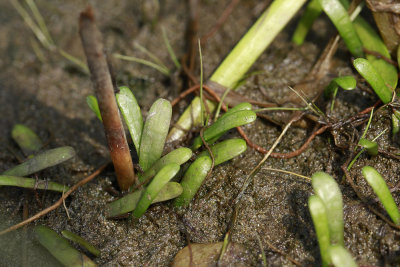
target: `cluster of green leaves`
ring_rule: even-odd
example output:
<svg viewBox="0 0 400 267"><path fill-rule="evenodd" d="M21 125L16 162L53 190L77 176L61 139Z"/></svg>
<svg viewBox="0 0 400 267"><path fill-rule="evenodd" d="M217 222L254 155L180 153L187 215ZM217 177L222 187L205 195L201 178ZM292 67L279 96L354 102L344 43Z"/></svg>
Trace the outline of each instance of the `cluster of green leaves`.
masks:
<svg viewBox="0 0 400 267"><path fill-rule="evenodd" d="M353 56L358 57L354 61L354 65L358 72L364 77L384 103L390 102L392 98L394 88L396 88L398 79L397 74L397 70L394 66L382 59L369 54L364 58L363 48L375 52L385 57L390 59L390 55L384 43L376 32L363 18L359 17L355 18L358 14L361 8L357 10L350 16L347 12L349 5L348 1L344 0L314 0L309 3L294 35L293 39L295 43L300 44L304 41L306 35L314 20L324 11L332 21L349 50ZM312 16L309 15L311 12Z"/></svg>
<svg viewBox="0 0 400 267"><path fill-rule="evenodd" d="M152 203L163 201L175 198L174 202L175 206L184 206L188 205L213 167L212 157L214 160L214 167L244 152L247 148L244 139L230 139L217 143L216 142L224 134L232 128L253 122L256 118L256 114L252 111L250 103L242 103L229 110L212 124L203 130L203 140L209 144L212 155L206 150L198 154L193 162L187 166L180 183L170 181L174 179L179 179L178 175L182 165L190 159L194 152L204 144L200 136L195 139L191 149L183 147L174 150L162 157L166 138L169 129L172 110L169 100L159 99L152 104L144 123L140 108L131 90L127 87L120 87L116 97L120 109L129 131L139 158L139 165L143 171L138 174L138 182L143 186L120 199L107 205L106 210L106 217L115 217L131 211L133 216L137 218L141 217ZM88 96L87 103L101 121L101 117L95 96Z"/></svg>
<svg viewBox="0 0 400 267"><path fill-rule="evenodd" d="M323 266L329 266L329 264L333 264L335 266L357 266L350 254L344 247L344 233L343 210L342 194L336 181L329 175L323 172L317 172L312 177L312 184L315 194L309 198L309 208L316 232L320 250ZM344 265L339 263L347 263Z"/></svg>
<svg viewBox="0 0 400 267"><path fill-rule="evenodd" d="M63 192L67 191L70 187L49 181L43 181L32 178L26 178L25 176L31 175L49 167L57 165L70 159L75 156L75 152L73 148L68 146L51 149L39 152L44 145L36 133L26 126L21 124L17 124L13 127L11 136L21 149L28 159L22 163L3 172L0 176L0 186L14 186L26 188L52 190L52 191Z"/></svg>

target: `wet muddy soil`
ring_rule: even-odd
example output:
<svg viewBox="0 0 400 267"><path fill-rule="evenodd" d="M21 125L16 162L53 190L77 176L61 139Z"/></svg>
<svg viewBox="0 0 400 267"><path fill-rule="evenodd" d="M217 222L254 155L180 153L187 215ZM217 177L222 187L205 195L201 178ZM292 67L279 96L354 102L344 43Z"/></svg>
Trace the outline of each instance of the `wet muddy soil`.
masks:
<svg viewBox="0 0 400 267"><path fill-rule="evenodd" d="M247 175L263 156L250 148L242 155L227 163L217 167L188 208L177 211L167 202L153 205L135 225L128 220L107 220L104 215L104 205L115 199L106 188L117 186L111 166L92 182L82 187L65 202L70 215L61 207L23 229L0 237L0 266L57 266L57 261L32 238L31 230L35 224L44 224L59 232L66 229L81 235L101 250L101 257L93 259L101 266L168 266L178 251L190 243L215 243L223 240L229 230L233 242L241 245L240 259L230 265L262 266L260 238L269 266L293 266L287 256L306 266L320 266L319 249L307 205L308 197L313 193L310 182L297 177L267 170L266 167L286 170L308 176L317 171L327 171L340 183L344 201L345 244L360 265L378 266L398 264L400 254L399 233L368 210L361 202L347 183L343 182L340 167L351 154L350 149L337 147L334 141L345 142L354 133L354 129L348 127L339 130L335 141L330 131L317 137L306 151L299 156L289 159L269 159L250 183L237 207L236 220L231 224L234 208L232 202L239 192ZM9 135L14 123L24 123L37 132L50 148L66 145L74 147L78 154L73 160L39 173L38 177L70 185L74 184L108 160L108 154L102 126L86 105L85 97L93 92L89 77L70 62L55 53L42 48L8 0L0 2L0 172L18 163L15 155L21 155ZM185 52L185 26L188 15L188 7L184 1L160 1L160 11L156 21L152 22L144 14L139 1L37 1L38 5L58 46L79 58L84 59L78 33L77 17L89 2L93 5L109 52L146 57L132 45L137 42L155 54L173 71L173 65L162 40L161 27L165 28L172 46L180 58ZM314 26L309 41L299 48L290 43L294 22L276 39L251 69L255 72L237 92L258 100L276 99L281 103L289 91L288 87L300 82L310 70L326 42L334 32L329 22L323 16ZM171 100L182 86L179 78L170 79L148 67L113 59L119 85L130 85L145 112L156 98L163 97ZM266 1L241 1L226 23L203 48L204 72L207 77L262 11ZM55 202L61 196L57 193L0 187L0 225L3 229L22 220L22 206L27 206L30 216ZM363 153L350 172L364 196L370 199L372 206L381 209L361 175L361 168L366 165L375 166L392 186L399 182L399 162L381 154L373 158ZM359 88L348 92L339 92L332 118L338 120L347 117L375 103L377 97ZM270 147L281 132L281 128L261 119L243 128L253 141L266 148ZM384 109L375 114L367 138L373 138L383 130L388 129L377 141L384 151L399 146L391 137L390 114ZM210 30L229 1L200 1L199 16L199 31L201 36ZM313 130L291 127L277 148L276 152L289 152L299 147ZM349 53L340 48L327 80L338 75L352 74ZM273 252L270 243L286 255ZM399 193L394 193L395 202L400 202ZM322 102L321 109L325 110L328 102ZM233 130L229 137L239 137Z"/></svg>

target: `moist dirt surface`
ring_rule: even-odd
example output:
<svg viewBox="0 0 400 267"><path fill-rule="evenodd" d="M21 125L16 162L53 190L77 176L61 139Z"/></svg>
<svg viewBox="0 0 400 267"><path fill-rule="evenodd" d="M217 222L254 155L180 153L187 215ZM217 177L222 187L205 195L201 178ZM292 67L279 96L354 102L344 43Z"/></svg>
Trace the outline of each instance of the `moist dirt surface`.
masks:
<svg viewBox="0 0 400 267"><path fill-rule="evenodd" d="M266 254L268 266L293 266L292 259L304 266L321 266L317 240L307 205L308 197L313 194L311 183L306 179L266 169L275 168L309 176L318 171L329 172L340 185L344 202L345 244L359 265L378 266L394 266L399 264L400 248L399 233L371 212L358 198L343 176L340 166L352 155L353 149L348 147L349 141L364 130L365 124L357 127L346 125L318 136L302 154L290 159L268 159L251 181L238 203L233 204L247 177L263 156L249 147L245 153L229 162L216 167L210 178L206 180L195 198L187 208L176 210L169 201L153 205L137 223L126 219L114 220L106 219L104 213L105 204L116 199L109 188L117 188L113 168L109 167L94 180L80 188L67 199L65 207L60 207L22 229L0 236L0 266L56 266L60 264L34 239L32 232L34 225L47 225L59 233L65 229L80 235L101 250L101 256L92 259L101 266L169 266L180 249L190 243L214 243L222 241L228 232L232 242L239 244L242 250L229 261L222 261L225 266L262 266L261 250ZM9 1L0 1L0 172L16 165L23 156L9 135L14 124L22 123L32 128L47 143L46 149L67 145L75 148L77 155L70 161L40 172L35 177L72 185L85 177L109 160L105 137L100 123L86 104L85 97L93 92L89 76L57 53L43 48ZM144 7L143 1L49 1L37 0L37 4L58 47L83 60L84 56L78 33L78 15L88 4L92 4L109 54L117 53L145 58L145 54L134 47L135 41L152 52L174 72L174 65L169 56L162 38L162 26L179 58L185 53L185 30L189 13L186 1L160 1L159 13L155 7ZM335 30L325 17L321 17L315 24L311 33L304 45L297 47L289 41L296 22L291 22L262 55L250 71L254 72L237 91L242 95L261 101L274 100L281 103L290 91L289 87L301 81L310 70ZM179 91L184 89L178 73L168 77L146 66L112 58L118 85L128 85L132 89L145 113L158 97L174 99ZM202 48L205 78L209 76L219 63L264 9L267 1L241 1L227 21ZM60 197L59 193L2 186L0 190L0 230L22 221L24 208L30 217L53 203ZM351 170L351 176L361 193L372 206L385 213L361 175L361 168L366 165L374 166L393 188L399 181L399 161L381 153L372 158L364 152ZM332 121L342 120L375 103L377 99L360 79L358 88L353 91L339 91L334 110L329 116ZM372 139L384 130L386 131L377 141L383 151L399 148L399 142L391 136L390 111L381 109L376 112L366 137ZM283 129L259 118L255 123L244 127L251 140L265 148L270 148ZM229 1L199 1L199 36L209 33ZM312 125L307 129L291 127L277 147L275 152L290 152L300 147L313 130ZM350 56L344 48L340 47L326 80L342 75L354 74L350 62ZM320 101L319 108L324 111L330 108L329 101ZM175 111L175 119L188 103L183 101ZM240 137L236 131L232 131L227 137ZM399 195L395 192L394 197L397 204L400 200Z"/></svg>

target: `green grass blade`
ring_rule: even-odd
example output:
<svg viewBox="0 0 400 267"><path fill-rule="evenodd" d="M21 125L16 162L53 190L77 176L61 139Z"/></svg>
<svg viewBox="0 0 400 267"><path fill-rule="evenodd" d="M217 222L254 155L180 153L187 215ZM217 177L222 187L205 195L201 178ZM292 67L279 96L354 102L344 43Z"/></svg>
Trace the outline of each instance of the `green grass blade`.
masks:
<svg viewBox="0 0 400 267"><path fill-rule="evenodd" d="M105 214L106 218L114 218L122 215L134 210L136 207L144 190L145 189L140 189L142 190L137 190L132 193L130 193L119 199L110 203L105 206ZM177 197L182 194L183 190L181 185L176 182L168 182L160 191L156 197L152 202L152 204L154 203L166 201Z"/></svg>
<svg viewBox="0 0 400 267"><path fill-rule="evenodd" d="M392 91L386 86L385 82L382 77L376 70L368 60L363 58L358 58L353 61L353 64L356 69L363 78L367 81L378 96L382 101L382 102L386 104L392 101Z"/></svg>
<svg viewBox="0 0 400 267"><path fill-rule="evenodd" d="M169 164L174 163L180 165L181 165L190 159L192 155L193 154L191 149L185 147L181 147L172 151L158 160L146 171L142 174L139 174L138 178L140 182L144 182L155 175L165 166Z"/></svg>
<svg viewBox="0 0 400 267"><path fill-rule="evenodd" d="M84 248L88 251L93 255L97 257L99 257L101 252L96 247L80 236L76 234L66 230L63 230L61 233L65 238L80 245L80 246Z"/></svg>
<svg viewBox="0 0 400 267"><path fill-rule="evenodd" d="M361 140L360 138L359 145L360 145L364 148L367 149L368 154L372 156L376 156L378 153L378 144L376 142L368 140L369 139L362 138Z"/></svg>
<svg viewBox="0 0 400 267"><path fill-rule="evenodd" d="M276 0L271 3L268 9L264 12L254 24L247 32L220 65L210 78L210 80L219 84L227 88L233 88L237 83L254 63L264 50L266 49L276 36L296 13L306 1L304 0Z"/></svg>
<svg viewBox="0 0 400 267"><path fill-rule="evenodd" d="M140 144L139 163L142 169L145 171L151 167L161 156L163 151L166 137L168 133L171 117L172 112L172 108L170 102L164 99L159 99L154 102L149 111L146 121L144 125Z"/></svg>
<svg viewBox="0 0 400 267"><path fill-rule="evenodd" d="M82 253L77 250L71 246L67 240L60 236L53 230L45 226L38 225L34 229L34 233L36 238L42 246L43 246L61 263L65 266L72 267L80 267L84 266L88 267L97 266L92 260Z"/></svg>
<svg viewBox="0 0 400 267"><path fill-rule="evenodd" d="M329 266L330 260L330 256L328 250L330 246L330 235L329 231L328 218L326 212L325 206L321 199L317 196L313 195L314 196L310 196L308 201L309 209L313 222L317 237L319 246L320 248L320 252L322 260L322 266L326 267Z"/></svg>
<svg viewBox="0 0 400 267"><path fill-rule="evenodd" d="M342 195L338 185L334 179L329 175L323 172L315 172L312 177L312 185L315 192L317 196L321 199L325 206L328 219L328 223L330 232L331 244L335 244L344 245L344 231L343 212L343 208Z"/></svg>
<svg viewBox="0 0 400 267"><path fill-rule="evenodd" d="M338 245L334 245L329 248L329 252L333 266L338 267L344 267L342 266L351 267L358 267L357 263L356 263L351 255L343 246Z"/></svg>
<svg viewBox="0 0 400 267"><path fill-rule="evenodd" d="M53 41L51 36L49 32L45 22L36 5L34 1L32 0L25 0L31 10L34 17L41 31L46 38L50 44L54 45L54 41Z"/></svg>
<svg viewBox="0 0 400 267"><path fill-rule="evenodd" d="M346 9L342 5L339 0L319 0L319 2L325 12L333 23L337 29L339 33L352 55L356 57L362 57L364 56L362 43L351 21Z"/></svg>
<svg viewBox="0 0 400 267"><path fill-rule="evenodd" d="M400 224L400 215L399 211L387 186L385 181L381 175L374 168L370 166L365 166L362 170L362 174L372 188L373 190L380 200L385 209L394 223L398 225Z"/></svg>
<svg viewBox="0 0 400 267"><path fill-rule="evenodd" d="M64 185L53 182L41 180L39 180L32 178L27 178L14 176L4 175L0 175L0 186L14 186L18 187L36 189L49 190L59 192L65 192L69 190L69 187Z"/></svg>
<svg viewBox="0 0 400 267"><path fill-rule="evenodd" d="M220 136L229 130L233 128L247 124L255 121L257 117L256 113L250 110L237 110L239 111L229 113L222 116L214 123L205 130L203 136L206 142L216 137ZM196 150L202 145L202 141L200 137L197 137L194 142L191 149Z"/></svg>
<svg viewBox="0 0 400 267"><path fill-rule="evenodd" d="M26 176L37 172L44 169L61 163L70 159L75 156L75 152L73 148L68 146L64 146L66 147L61 147L53 149L48 150L38 154L32 158L29 159L23 163L16 166L4 172L3 175L14 176Z"/></svg>
<svg viewBox="0 0 400 267"><path fill-rule="evenodd" d="M92 95L90 95L86 97L86 101L90 109L94 112L98 119L102 122L102 119L99 107L98 102L96 97Z"/></svg>
<svg viewBox="0 0 400 267"><path fill-rule="evenodd" d="M117 102L125 121L126 125L127 125L138 155L140 156L139 151L140 153L140 144L143 127L143 120L140 108L135 97L129 88L125 86L119 87L120 91L116 95Z"/></svg>
<svg viewBox="0 0 400 267"><path fill-rule="evenodd" d="M183 189L183 193L179 197L174 200L174 205L179 207L188 205L195 195L202 184L207 175L210 170L212 165L212 159L208 156L201 156L196 159L189 167L181 181L181 185Z"/></svg>
<svg viewBox="0 0 400 267"><path fill-rule="evenodd" d="M322 8L319 2L319 0L311 0L308 4L299 22L298 23L292 38L292 40L295 44L300 45L304 42L305 39L307 34L311 28L314 22L319 16L322 12Z"/></svg>
<svg viewBox="0 0 400 267"><path fill-rule="evenodd" d="M359 16L354 22L354 26L362 42L364 47L370 51L376 52L387 58L391 58L390 54L386 46L374 29L369 25L369 23ZM397 68L383 59L377 58L373 55L367 53L366 57L382 77L386 84L388 84L392 89L396 88L398 80Z"/></svg>
<svg viewBox="0 0 400 267"><path fill-rule="evenodd" d="M164 186L176 175L180 168L180 166L176 164L169 164L161 169L153 179L149 185L142 194L140 199L135 209L132 214L136 218L140 218L145 212Z"/></svg>
<svg viewBox="0 0 400 267"><path fill-rule="evenodd" d="M171 76L170 75L169 69L168 69L161 65L159 65L150 61L132 56L128 56L115 53L113 56L119 59L129 61L135 62L152 68L167 76Z"/></svg>
<svg viewBox="0 0 400 267"><path fill-rule="evenodd" d="M225 162L239 155L245 151L246 151L247 147L246 142L242 139L230 139L223 141L212 146L210 148L214 156L214 165L216 166ZM197 156L200 157L207 155L210 156L208 151L204 151Z"/></svg>
<svg viewBox="0 0 400 267"><path fill-rule="evenodd" d="M177 69L180 69L181 67L181 66L178 59L177 58L175 53L174 50L173 50L168 38L164 27L161 27L162 31L164 43L166 46L171 59L174 63Z"/></svg>
<svg viewBox="0 0 400 267"><path fill-rule="evenodd" d="M13 139L27 156L35 152L38 152L43 146L43 144L41 140L35 132L28 127L22 124L16 124L13 128L11 134L11 135Z"/></svg>

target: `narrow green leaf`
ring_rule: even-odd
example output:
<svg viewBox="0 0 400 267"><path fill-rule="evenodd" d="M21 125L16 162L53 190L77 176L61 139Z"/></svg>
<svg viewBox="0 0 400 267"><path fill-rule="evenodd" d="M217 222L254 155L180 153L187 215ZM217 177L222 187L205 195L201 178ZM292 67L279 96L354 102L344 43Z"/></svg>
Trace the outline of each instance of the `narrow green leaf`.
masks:
<svg viewBox="0 0 400 267"><path fill-rule="evenodd" d="M53 182L43 180L39 180L31 178L27 178L14 176L4 175L0 175L0 186L13 186L25 188L38 189L55 191L60 192L65 192L69 190L69 187L64 185Z"/></svg>
<svg viewBox="0 0 400 267"><path fill-rule="evenodd" d="M164 99L159 99L154 102L149 111L143 130L140 144L139 163L142 169L145 171L151 167L161 156L164 148L165 141L169 128L172 111L172 108L170 102Z"/></svg>
<svg viewBox="0 0 400 267"><path fill-rule="evenodd" d="M121 86L123 87L119 87L119 91L116 95L117 102L125 121L126 125L127 125L138 155L140 157L139 150L140 152L140 143L143 127L143 120L140 108L137 102L135 97L129 88L125 86Z"/></svg>
<svg viewBox="0 0 400 267"><path fill-rule="evenodd" d="M292 38L292 40L295 44L300 45L303 43L307 34L311 28L314 22L319 16L322 12L322 8L319 2L319 0L311 0L308 4L299 22L298 23Z"/></svg>
<svg viewBox="0 0 400 267"><path fill-rule="evenodd" d="M343 39L346 45L353 56L358 57L363 57L363 47L360 39L351 21L346 9L342 5L339 0L319 0L319 2L325 12L333 23L337 29L340 35Z"/></svg>
<svg viewBox="0 0 400 267"><path fill-rule="evenodd" d="M332 80L329 85L328 85L324 91L324 95L327 99L329 97L333 97L333 98L331 106L331 112L333 109L337 92L339 87L343 88L345 90L353 90L356 86L356 81L354 77L352 76L341 76L343 77L338 77Z"/></svg>
<svg viewBox="0 0 400 267"><path fill-rule="evenodd" d="M378 153L378 144L376 142L368 140L369 139L361 138L359 142L359 146L360 144L363 148L367 149L368 154L372 156L376 156Z"/></svg>
<svg viewBox="0 0 400 267"><path fill-rule="evenodd" d="M386 46L374 29L371 27L367 21L358 16L354 22L354 26L362 42L364 47L370 51L376 52L387 58L391 58L390 54ZM375 57L375 56L367 53L366 57L372 65L381 76L385 82L387 84L393 89L395 89L398 81L397 68L383 59Z"/></svg>
<svg viewBox="0 0 400 267"><path fill-rule="evenodd" d="M340 191L339 187L335 180L329 175L323 172L315 172L312 177L312 185L314 190L316 194L322 201L324 203L328 219L329 230L330 232L331 244L335 244L344 245L344 233L343 210L342 195Z"/></svg>
<svg viewBox="0 0 400 267"><path fill-rule="evenodd" d="M70 159L75 156L75 152L73 148L68 146L64 146L66 147L61 147L53 149L48 150L38 154L32 158L31 158L24 162L4 172L3 175L14 176L26 176L37 172L44 169L61 163Z"/></svg>
<svg viewBox="0 0 400 267"><path fill-rule="evenodd" d="M329 266L330 262L330 256L328 252L330 245L330 238L328 220L324 203L322 201L318 196L313 195L309 197L308 203L310 212L313 222L319 244L322 261L324 267Z"/></svg>
<svg viewBox="0 0 400 267"><path fill-rule="evenodd" d="M400 224L400 215L399 211L387 186L385 181L381 175L374 168L370 166L365 166L362 170L362 174L372 188L373 190L380 200L385 209L394 223L398 225Z"/></svg>
<svg viewBox="0 0 400 267"><path fill-rule="evenodd" d="M164 186L176 175L180 168L179 165L173 163L165 166L160 170L150 183L143 193L132 215L136 218L140 218L145 212Z"/></svg>
<svg viewBox="0 0 400 267"><path fill-rule="evenodd" d="M95 114L100 121L102 121L102 119L99 107L98 102L96 97L92 95L90 95L86 97L86 101L89 107Z"/></svg>
<svg viewBox="0 0 400 267"><path fill-rule="evenodd" d="M181 165L190 159L192 155L192 150L188 148L184 147L182 147L172 151L158 160L146 171L142 174L139 174L138 178L140 182L144 182L155 175L165 166L169 164L174 163L180 165Z"/></svg>
<svg viewBox="0 0 400 267"><path fill-rule="evenodd" d="M392 114L392 135L394 136L398 134L400 130L400 119L394 114Z"/></svg>
<svg viewBox="0 0 400 267"><path fill-rule="evenodd" d="M127 213L135 209L144 190L145 189L140 189L128 194L121 198L117 200L107 204L105 207L105 216L108 218L113 218ZM183 190L181 185L176 182L168 182L161 190L156 197L152 202L152 204L169 200L177 197L182 194Z"/></svg>
<svg viewBox="0 0 400 267"><path fill-rule="evenodd" d="M80 236L67 230L63 230L61 233L63 236L69 240L78 244L84 248L88 251L93 255L97 257L99 257L101 252L96 247Z"/></svg>
<svg viewBox="0 0 400 267"><path fill-rule="evenodd" d="M39 243L44 247L61 263L65 266L72 267L80 267L85 266L89 267L93 266L97 266L91 259L71 246L67 240L60 236L53 230L45 226L38 225L34 229L35 236Z"/></svg>
<svg viewBox="0 0 400 267"><path fill-rule="evenodd" d="M245 151L246 151L247 147L246 142L242 139L230 139L223 141L212 146L210 148L214 156L214 165L216 166L225 162L239 155ZM206 150L199 154L198 157L202 157L202 156L206 155L210 156L208 151Z"/></svg>
<svg viewBox="0 0 400 267"><path fill-rule="evenodd" d="M392 91L386 86L385 82L381 76L375 69L370 62L366 59L360 58L358 58L353 61L353 64L356 69L363 78L367 81L378 96L382 101L382 102L386 104L390 102L392 99Z"/></svg>
<svg viewBox="0 0 400 267"><path fill-rule="evenodd" d="M37 152L43 147L43 143L42 142L36 133L28 127L22 124L16 124L13 128L11 134L11 135L13 139L23 151L26 155L29 155L35 152Z"/></svg>
<svg viewBox="0 0 400 267"><path fill-rule="evenodd" d="M208 156L200 156L192 163L186 172L180 183L183 189L183 193L179 197L174 200L174 206L185 206L189 204L202 184L207 175L211 168L212 162L211 158Z"/></svg>
<svg viewBox="0 0 400 267"><path fill-rule="evenodd" d="M339 245L334 245L329 248L329 252L330 256L333 266L338 267L344 267L342 266L351 267L358 267L357 263L356 263L351 255L343 246Z"/></svg>
<svg viewBox="0 0 400 267"><path fill-rule="evenodd" d="M233 128L247 124L255 121L257 117L256 113L250 110L238 110L238 111L226 114L222 116L214 123L205 130L203 136L206 142L216 137L220 136L229 130ZM194 142L191 149L195 150L202 146L202 141L200 137L197 137Z"/></svg>

